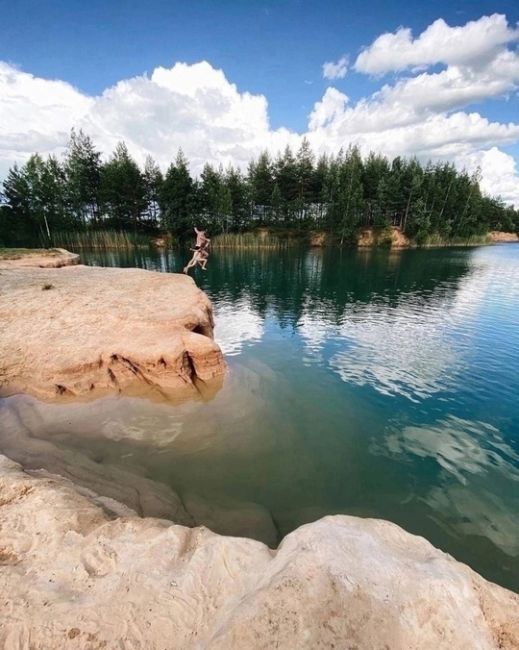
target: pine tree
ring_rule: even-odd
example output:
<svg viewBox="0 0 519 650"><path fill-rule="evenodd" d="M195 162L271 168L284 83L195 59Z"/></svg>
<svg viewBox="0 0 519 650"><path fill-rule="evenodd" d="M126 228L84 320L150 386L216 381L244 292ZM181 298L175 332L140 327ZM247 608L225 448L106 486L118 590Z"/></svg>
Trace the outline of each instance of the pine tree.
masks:
<svg viewBox="0 0 519 650"><path fill-rule="evenodd" d="M114 153L110 160L102 167L101 182L101 194L103 207L110 216L108 220L111 225L121 229L127 229L132 228L135 232L141 225L141 217L146 207L146 192L144 180L138 166L129 153L125 144L122 142L117 145Z"/></svg>
<svg viewBox="0 0 519 650"><path fill-rule="evenodd" d="M196 199L196 187L190 175L187 160L180 148L175 161L167 170L159 195L159 202L163 227L170 232L181 235L185 235L192 230L194 223L193 215Z"/></svg>
<svg viewBox="0 0 519 650"><path fill-rule="evenodd" d="M148 155L145 161L145 165L143 174L144 192L144 197L146 205L145 213L147 222L150 227L155 227L159 226L160 214L159 200L163 182L163 177L160 169L152 157Z"/></svg>
<svg viewBox="0 0 519 650"><path fill-rule="evenodd" d="M380 227L398 224L407 235L421 241L435 233L445 238L466 237L493 229L519 230L519 212L499 199L481 195L479 174L468 175L445 163L421 165L416 159L407 160L397 157L390 163L385 157L371 153L364 162L357 148L341 149L336 156L320 156L317 165L307 139L303 140L295 157L288 146L273 163L267 151L251 162L246 176L231 166L225 171L206 165L198 181L192 180L186 159L181 150L163 178L157 164L148 156L142 173L122 142L104 165L89 136L73 130L63 164L53 156L45 160L35 153L23 166L14 165L9 171L3 185L0 227L0 241L17 243L51 243L56 232L67 229L116 227L124 230L162 227L181 236L190 233L194 224L209 226L215 233L249 229L257 225L282 224L311 229L318 223L343 242L354 242L361 225Z"/></svg>
<svg viewBox="0 0 519 650"><path fill-rule="evenodd" d="M233 230L238 231L250 226L250 192L248 184L246 180L243 176L240 171L236 170L230 165L225 176L225 184L228 189L231 200L231 221L230 226Z"/></svg>
<svg viewBox="0 0 519 650"><path fill-rule="evenodd" d="M252 200L255 207L255 217L261 224L265 221L270 209L270 202L274 184L273 169L273 165L268 152L264 151L259 157L257 161L252 161L249 166L248 175L251 190Z"/></svg>
<svg viewBox="0 0 519 650"><path fill-rule="evenodd" d="M66 191L67 201L73 217L81 224L97 224L100 219L100 193L101 171L100 153L95 148L90 138L81 131L77 132L72 129L65 159L64 169L66 180Z"/></svg>
<svg viewBox="0 0 519 650"><path fill-rule="evenodd" d="M298 188L298 196L300 204L304 207L316 202L314 166L314 156L308 140L304 137L296 157L296 173Z"/></svg>
<svg viewBox="0 0 519 650"><path fill-rule="evenodd" d="M339 183L338 202L340 218L340 239L341 245L345 242L350 242L355 241L358 230L361 224L365 207L364 202L362 181L363 169L362 160L358 148L354 147L349 149L345 156L343 161L339 168Z"/></svg>

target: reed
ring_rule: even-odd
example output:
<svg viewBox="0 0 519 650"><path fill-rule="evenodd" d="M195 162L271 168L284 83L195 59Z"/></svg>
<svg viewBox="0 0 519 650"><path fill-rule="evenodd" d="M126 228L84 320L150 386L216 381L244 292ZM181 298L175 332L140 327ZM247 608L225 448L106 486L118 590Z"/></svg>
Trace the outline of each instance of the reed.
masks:
<svg viewBox="0 0 519 650"><path fill-rule="evenodd" d="M106 230L99 231L93 230L78 232L69 232L65 231L56 233L52 236L54 246L70 249L102 249L106 250L113 249L123 249L141 248L149 246L150 241L148 236L120 231Z"/></svg>
<svg viewBox="0 0 519 650"><path fill-rule="evenodd" d="M299 245L305 241L299 236L291 234L281 234L260 231L258 232L236 233L220 234L211 238L211 247L215 249L222 249L226 248L231 249L284 249L293 246Z"/></svg>
<svg viewBox="0 0 519 650"><path fill-rule="evenodd" d="M424 242L419 245L422 247L438 247L475 246L489 243L489 238L488 234L472 235L465 237L458 236L449 238L446 238L436 233L432 233L426 237Z"/></svg>

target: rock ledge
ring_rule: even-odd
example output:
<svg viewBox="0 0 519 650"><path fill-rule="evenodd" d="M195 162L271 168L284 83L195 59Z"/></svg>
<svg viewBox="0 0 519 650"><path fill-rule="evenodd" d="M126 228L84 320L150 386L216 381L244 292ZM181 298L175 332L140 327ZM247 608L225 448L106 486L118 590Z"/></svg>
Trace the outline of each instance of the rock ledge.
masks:
<svg viewBox="0 0 519 650"><path fill-rule="evenodd" d="M94 398L110 392L155 396L168 398L201 392L224 374L225 364L219 347L213 340L213 319L210 301L188 276L141 270L79 266L56 269L10 267L5 262L1 272L0 296L0 396L26 392L41 399Z"/></svg>

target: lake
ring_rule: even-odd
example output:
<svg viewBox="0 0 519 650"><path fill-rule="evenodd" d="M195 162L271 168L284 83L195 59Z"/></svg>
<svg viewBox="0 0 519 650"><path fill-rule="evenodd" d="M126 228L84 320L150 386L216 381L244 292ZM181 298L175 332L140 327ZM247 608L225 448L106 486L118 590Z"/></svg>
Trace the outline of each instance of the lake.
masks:
<svg viewBox="0 0 519 650"><path fill-rule="evenodd" d="M213 399L176 405L156 404L144 400L110 397L89 405L41 405L26 396L3 400L2 410L37 411L30 433L171 485L183 498L192 494L220 508L239 508L242 503L257 504L271 513L279 539L298 526L328 514L342 513L388 519L425 538L493 581L519 591L519 244L494 247L400 251L299 250L213 251L206 274L198 269L193 276L214 303L217 337L230 367L224 386ZM83 253L84 263L111 266L135 266L167 272L181 271L187 253L142 251Z"/></svg>

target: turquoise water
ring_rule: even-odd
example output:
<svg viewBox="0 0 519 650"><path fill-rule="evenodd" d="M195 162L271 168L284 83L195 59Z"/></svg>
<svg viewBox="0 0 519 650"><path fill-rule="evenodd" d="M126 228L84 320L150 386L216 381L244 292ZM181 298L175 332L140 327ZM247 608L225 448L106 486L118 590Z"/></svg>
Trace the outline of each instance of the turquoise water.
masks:
<svg viewBox="0 0 519 650"><path fill-rule="evenodd" d="M182 496L194 494L219 506L252 502L270 510L279 538L303 523L334 512L389 519L418 534L500 584L519 591L519 244L480 248L392 252L320 250L214 252L206 273L197 270L194 278L214 302L217 338L226 354L230 371L223 388L213 400L176 406L113 398L100 401L92 417L56 410L56 426L47 425L37 435L59 437L59 443L100 455L106 462L118 462L172 486ZM185 260L181 253L140 252L134 255L90 253L83 256L86 263L179 271Z"/></svg>

